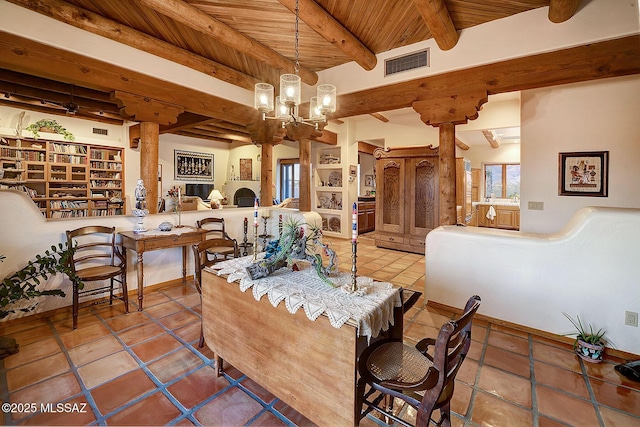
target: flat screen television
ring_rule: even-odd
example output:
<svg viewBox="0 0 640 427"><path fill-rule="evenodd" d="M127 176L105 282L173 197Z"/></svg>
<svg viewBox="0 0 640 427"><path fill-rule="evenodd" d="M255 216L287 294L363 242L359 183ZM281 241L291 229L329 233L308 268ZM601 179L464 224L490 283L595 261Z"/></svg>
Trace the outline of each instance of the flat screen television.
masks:
<svg viewBox="0 0 640 427"><path fill-rule="evenodd" d="M214 188L214 184L185 184L185 195L190 196L198 196L204 200L208 200L208 196Z"/></svg>

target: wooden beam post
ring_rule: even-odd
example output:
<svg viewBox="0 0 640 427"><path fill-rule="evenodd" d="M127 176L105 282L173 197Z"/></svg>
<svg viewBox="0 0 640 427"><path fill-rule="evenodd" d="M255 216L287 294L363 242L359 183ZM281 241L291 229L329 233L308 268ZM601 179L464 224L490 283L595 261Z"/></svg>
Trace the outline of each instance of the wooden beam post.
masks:
<svg viewBox="0 0 640 427"><path fill-rule="evenodd" d="M150 214L154 214L158 213L158 201L159 197L158 190L158 156L159 134L159 126L157 123L145 122L140 123L140 177L143 181L147 191L146 206Z"/></svg>
<svg viewBox="0 0 640 427"><path fill-rule="evenodd" d="M551 22L556 23L560 23L566 21L572 17L577 11L580 1L581 0L550 0L549 7L548 17Z"/></svg>
<svg viewBox="0 0 640 427"><path fill-rule="evenodd" d="M413 109L420 114L422 120L425 124L439 127L439 178L440 196L439 217L440 225L453 225L457 224L456 199L456 180L455 149L456 145L455 124L466 124L468 120L477 118L479 109L489 99L486 90L477 90L470 93L464 93L451 96L413 102Z"/></svg>
<svg viewBox="0 0 640 427"><path fill-rule="evenodd" d="M300 169L299 208L299 212L310 212L312 204L311 201L311 189L310 182L311 184L310 172L311 142L310 138L306 137L299 138Z"/></svg>
<svg viewBox="0 0 640 427"><path fill-rule="evenodd" d="M302 124L296 124L291 123L286 126L288 138L299 142L299 148L300 160L299 158L300 169L299 208L300 212L310 212L312 207L311 198L311 172L310 168L311 160L311 140L322 136L322 130L318 130L313 127Z"/></svg>
<svg viewBox="0 0 640 427"><path fill-rule="evenodd" d="M260 206L271 206L273 203L273 168L272 164L273 150L274 143L263 143L261 147L261 185Z"/></svg>
<svg viewBox="0 0 640 427"><path fill-rule="evenodd" d="M439 219L440 225L454 225L457 223L456 200L456 182L455 147L455 125L452 123L444 123L439 125L439 174L440 196L440 212Z"/></svg>

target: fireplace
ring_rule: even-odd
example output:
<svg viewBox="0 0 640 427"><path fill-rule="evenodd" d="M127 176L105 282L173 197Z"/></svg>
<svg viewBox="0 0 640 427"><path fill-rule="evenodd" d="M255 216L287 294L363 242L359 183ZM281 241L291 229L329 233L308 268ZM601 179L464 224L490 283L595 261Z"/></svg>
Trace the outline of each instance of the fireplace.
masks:
<svg viewBox="0 0 640 427"><path fill-rule="evenodd" d="M248 188L244 187L239 189L234 193L233 200L233 204L239 207L250 207L254 206L256 195L253 190Z"/></svg>

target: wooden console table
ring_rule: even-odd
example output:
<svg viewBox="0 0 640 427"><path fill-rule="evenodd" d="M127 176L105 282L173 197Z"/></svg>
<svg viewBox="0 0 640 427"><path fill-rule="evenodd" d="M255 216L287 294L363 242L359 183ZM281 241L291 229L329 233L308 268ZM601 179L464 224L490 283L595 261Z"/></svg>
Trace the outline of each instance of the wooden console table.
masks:
<svg viewBox="0 0 640 427"><path fill-rule="evenodd" d="M356 392L357 358L367 344L367 337L360 336L357 321L350 319L340 327L333 327L327 315L321 315L314 321L310 320L301 306L293 315L281 301L275 308L265 294L258 302L251 289L242 292L237 282L229 283L225 277L207 270L202 271L202 317L205 343L215 354L245 374L316 424L321 425L341 426L356 425ZM402 306L396 306L391 310L394 324L386 333L392 335L403 334Z"/></svg>
<svg viewBox="0 0 640 427"><path fill-rule="evenodd" d="M170 231L166 232L155 230L151 230L141 233L135 233L132 231L124 231L119 233L121 237L121 243L124 249L124 254L126 258L126 249L134 250L137 254L138 307L138 311L143 311L143 305L144 270L143 257L144 252L169 248L182 247L182 273L183 283L186 283L187 247L204 241L206 236L206 230L196 228L194 227L184 226L180 228L175 228Z"/></svg>

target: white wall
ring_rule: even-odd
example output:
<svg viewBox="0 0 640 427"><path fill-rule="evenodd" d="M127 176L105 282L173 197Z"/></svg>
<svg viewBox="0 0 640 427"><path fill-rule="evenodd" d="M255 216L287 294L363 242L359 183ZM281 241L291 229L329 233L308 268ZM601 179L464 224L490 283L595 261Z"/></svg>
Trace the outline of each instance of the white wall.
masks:
<svg viewBox="0 0 640 427"><path fill-rule="evenodd" d="M229 144L207 140L191 138L178 135L164 134L159 137L158 158L159 164L162 165L163 176L162 179L162 192L159 197L167 198L167 191L174 186L181 186L184 192L185 183L212 183L208 181L176 180L174 168L174 150L176 149L188 151L210 153L214 155L214 184L216 189L221 190L224 183L227 179L227 166L229 159ZM139 172L139 163L136 168Z"/></svg>
<svg viewBox="0 0 640 427"><path fill-rule="evenodd" d="M482 296L482 304L479 312L485 315L528 327L561 335L575 330L562 313L568 313L607 331L607 336L616 349L640 355L640 328L624 325L625 311L640 312L640 293L638 289L640 242L640 209L604 208L583 208L577 212L560 232L552 234L537 234L505 231L473 227L440 227L427 235L426 242L426 255L425 298L459 308L473 293Z"/></svg>
<svg viewBox="0 0 640 427"><path fill-rule="evenodd" d="M521 230L531 232L555 232L562 228L577 210L585 206L640 207L640 186L638 182L638 166L640 162L640 124L640 76L629 76L527 91L522 93L521 202ZM562 152L575 152L580 151L609 151L609 197L558 196L558 155ZM544 202L544 211L527 210L528 201Z"/></svg>

